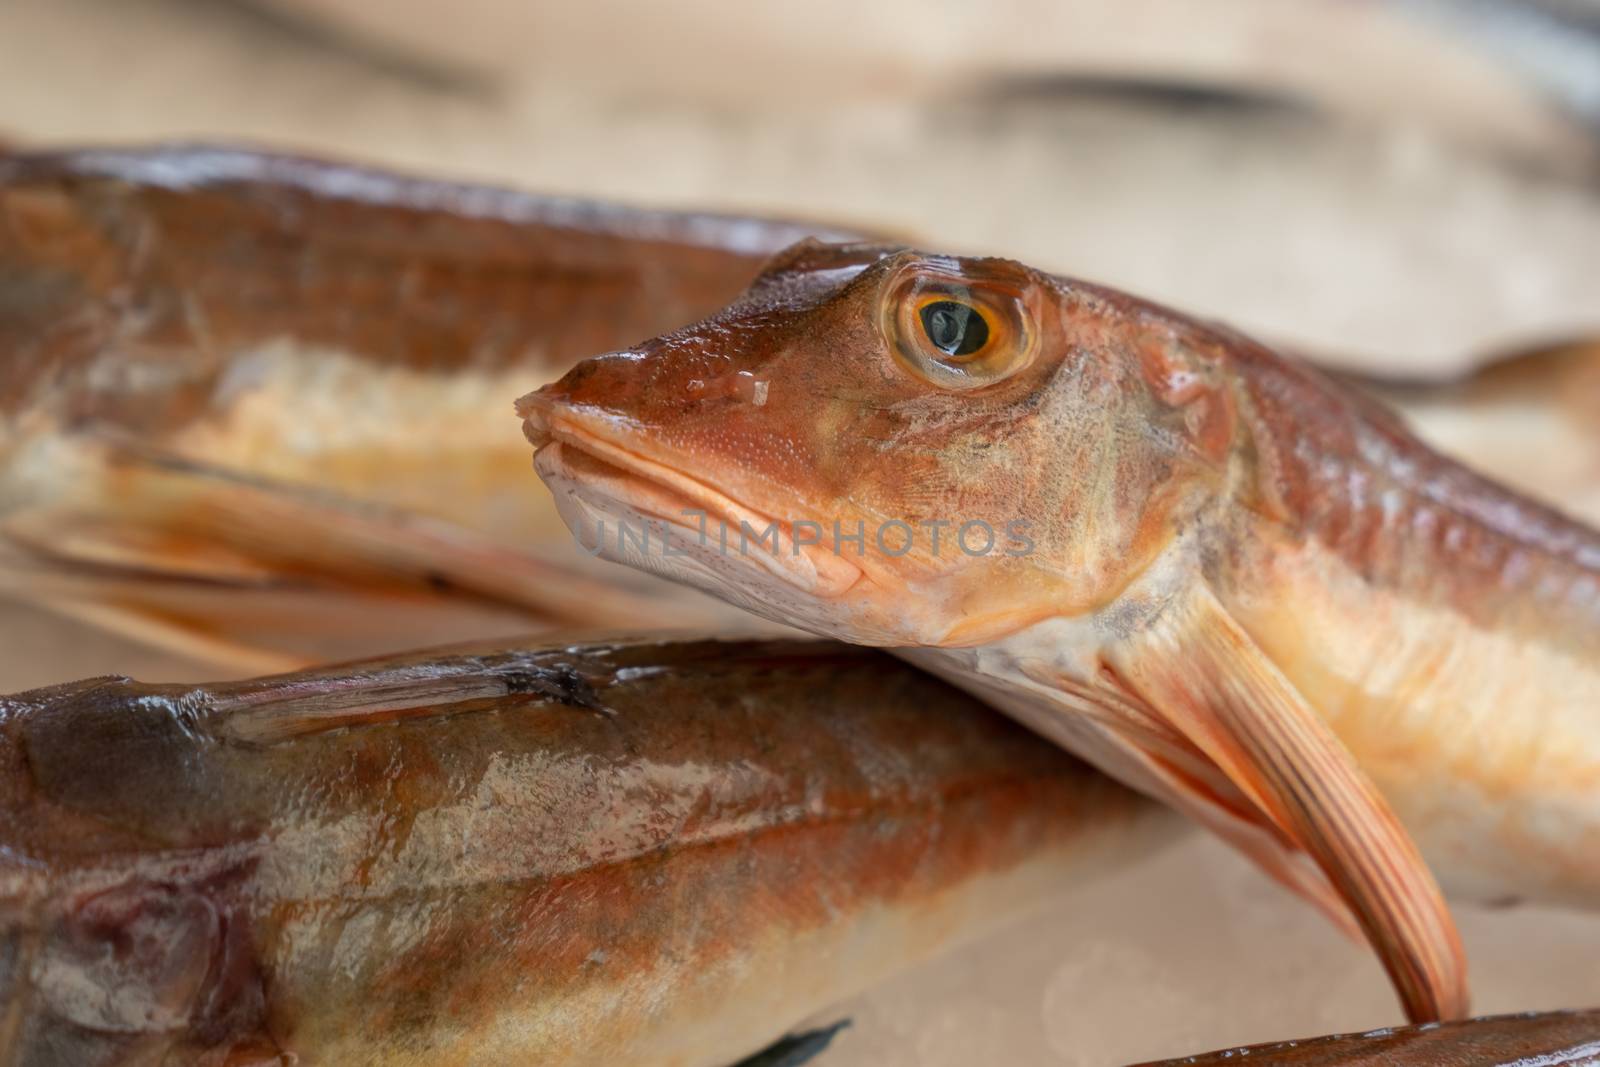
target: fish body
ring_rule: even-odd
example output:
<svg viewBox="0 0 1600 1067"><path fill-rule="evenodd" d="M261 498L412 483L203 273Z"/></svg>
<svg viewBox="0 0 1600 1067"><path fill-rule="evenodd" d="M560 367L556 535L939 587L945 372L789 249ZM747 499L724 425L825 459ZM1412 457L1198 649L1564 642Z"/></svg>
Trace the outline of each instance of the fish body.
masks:
<svg viewBox="0 0 1600 1067"><path fill-rule="evenodd" d="M840 997L1056 892L1060 883L1157 840L1162 811L933 679L872 653L818 642L594 642L486 645L243 682L160 687L107 677L6 697L0 710L0 1064L33 1067L127 1064L637 1064L726 1066Z"/></svg>
<svg viewBox="0 0 1600 1067"><path fill-rule="evenodd" d="M1477 897L1600 901L1600 536L1445 459L1415 440L1388 410L1233 332L1112 291L992 259L967 259L877 247L808 245L795 248L722 314L632 350L589 361L521 403L539 467L581 540L616 558L702 587L767 617L844 639L889 647L997 705L1127 782L1188 812L1378 948L1413 1019L1463 1016L1467 1001L1464 957L1428 865L1454 890ZM677 538L676 552L642 551L599 528L641 515ZM708 542L692 512L724 527L776 525L778 550Z"/></svg>
<svg viewBox="0 0 1600 1067"><path fill-rule="evenodd" d="M1392 381L1359 376L1354 381L1402 414L1412 431L1439 451L1592 527L1600 525L1600 387L1600 343L1589 341L1511 355L1488 363L1468 376L1450 379Z"/></svg>
<svg viewBox="0 0 1600 1067"><path fill-rule="evenodd" d="M379 653L422 642L525 631L540 624L636 625L654 613L682 626L719 618L710 602L639 581L573 551L547 501L527 492L527 455L496 418L508 396L576 361L710 312L740 291L770 254L814 228L781 221L650 211L404 177L380 171L224 148L181 147L6 157L0 169L0 592L201 656L256 667Z"/></svg>
<svg viewBox="0 0 1600 1067"><path fill-rule="evenodd" d="M1600 1063L1600 1012L1589 1010L1493 1016L1447 1024L1392 1028L1236 1048L1141 1065L1145 1067L1212 1067L1244 1061L1286 1067L1533 1067L1583 1067Z"/></svg>

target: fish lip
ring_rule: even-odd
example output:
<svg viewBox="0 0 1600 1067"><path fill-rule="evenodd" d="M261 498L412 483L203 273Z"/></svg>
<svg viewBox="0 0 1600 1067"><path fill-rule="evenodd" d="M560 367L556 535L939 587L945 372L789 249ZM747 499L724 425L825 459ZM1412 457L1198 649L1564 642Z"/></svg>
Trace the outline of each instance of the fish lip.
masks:
<svg viewBox="0 0 1600 1067"><path fill-rule="evenodd" d="M753 531L764 531L775 525L780 531L778 552L770 553L760 548L738 553L753 564L820 600L840 597L863 579L862 569L815 544L793 545L791 526L662 461L643 454L637 443L617 433L611 419L603 419L536 393L518 401L518 411L524 416L524 433L536 447L535 464L542 474L551 463L569 467L561 452L567 448L623 477L612 476L598 491L615 498L651 518L660 520L703 545L710 541L703 529L697 530L683 522L685 513L696 513L739 530L747 522ZM663 503L682 503L676 511Z"/></svg>
<svg viewBox="0 0 1600 1067"><path fill-rule="evenodd" d="M551 441L550 420L554 404L541 389L524 395L516 400L514 407L516 414L523 419L523 434L535 448L536 453Z"/></svg>

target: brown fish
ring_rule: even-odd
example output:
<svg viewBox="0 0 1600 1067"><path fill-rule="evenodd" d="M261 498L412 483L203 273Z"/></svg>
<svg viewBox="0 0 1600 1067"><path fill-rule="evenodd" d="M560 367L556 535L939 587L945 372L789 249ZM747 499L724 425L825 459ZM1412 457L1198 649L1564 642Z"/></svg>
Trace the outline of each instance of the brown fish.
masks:
<svg viewBox="0 0 1600 1067"><path fill-rule="evenodd" d="M1387 1029L1257 1045L1139 1065L1143 1067L1205 1067L1246 1062L1284 1067L1577 1067L1600 1064L1600 1010L1501 1015L1451 1023Z"/></svg>
<svg viewBox="0 0 1600 1067"><path fill-rule="evenodd" d="M1412 1020L1463 1017L1468 1001L1461 944L1423 856L1459 893L1600 902L1600 536L1456 465L1417 442L1386 409L1238 335L1121 294L1000 260L945 257L877 247L805 244L779 259L743 298L718 315L634 349L588 361L520 404L540 469L582 542L613 557L704 588L772 619L860 643L886 646L975 692L1127 782L1182 809L1374 943ZM655 540L617 537L630 522Z"/></svg>
<svg viewBox="0 0 1600 1067"><path fill-rule="evenodd" d="M131 1064L635 1064L725 1066L833 1001L1059 891L1060 885L1152 843L1172 824L1165 812L936 680L875 653L814 641L644 641L484 645L242 682L183 687L100 678L0 699L0 1065L25 1067Z"/></svg>
<svg viewBox="0 0 1600 1067"><path fill-rule="evenodd" d="M637 210L221 148L179 147L0 158L0 591L180 650L241 665L282 665L557 624L724 623L732 612L574 553L548 503L528 491L527 453L499 419L506 397L586 357L710 313L740 291L772 252L819 228L781 221Z"/></svg>

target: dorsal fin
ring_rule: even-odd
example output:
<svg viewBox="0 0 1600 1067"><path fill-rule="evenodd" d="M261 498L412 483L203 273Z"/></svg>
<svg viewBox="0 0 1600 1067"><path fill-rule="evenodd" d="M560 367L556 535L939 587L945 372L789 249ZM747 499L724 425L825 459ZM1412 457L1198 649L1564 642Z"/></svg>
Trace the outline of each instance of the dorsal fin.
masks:
<svg viewBox="0 0 1600 1067"><path fill-rule="evenodd" d="M607 715L590 681L570 662L544 654L508 650L480 656L466 655L378 669L331 670L214 686L208 694L206 722L212 732L235 740L266 744L333 729L425 715L450 714L484 701L523 693Z"/></svg>

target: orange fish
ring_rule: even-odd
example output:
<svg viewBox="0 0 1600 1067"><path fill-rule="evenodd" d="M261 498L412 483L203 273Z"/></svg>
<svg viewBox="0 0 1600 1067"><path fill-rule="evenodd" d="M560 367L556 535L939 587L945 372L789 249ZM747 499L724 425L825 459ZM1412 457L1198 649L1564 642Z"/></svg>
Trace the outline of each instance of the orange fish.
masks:
<svg viewBox="0 0 1600 1067"><path fill-rule="evenodd" d="M540 470L581 543L606 555L715 593L775 621L894 650L1004 709L1123 780L1185 811L1374 944L1412 1020L1463 1017L1469 1000L1462 946L1424 856L1458 893L1600 902L1600 536L1471 472L1420 444L1387 409L1233 332L1112 291L994 259L957 258L875 246L803 244L779 257L745 295L718 315L629 350L593 359L518 403Z"/></svg>

